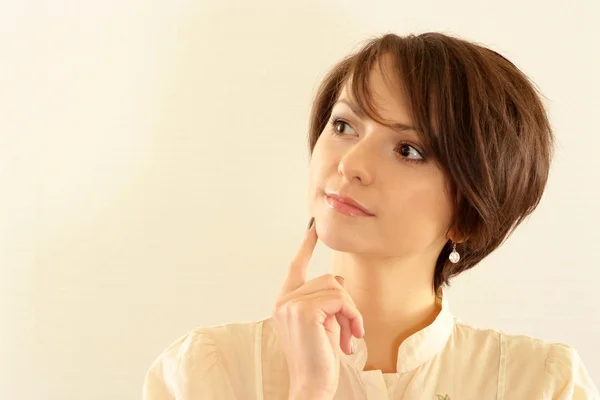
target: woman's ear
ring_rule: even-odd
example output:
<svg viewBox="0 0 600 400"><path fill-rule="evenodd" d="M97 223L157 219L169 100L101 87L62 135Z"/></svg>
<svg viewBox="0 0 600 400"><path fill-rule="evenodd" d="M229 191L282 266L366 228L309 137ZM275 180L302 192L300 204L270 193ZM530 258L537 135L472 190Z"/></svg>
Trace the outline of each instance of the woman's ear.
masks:
<svg viewBox="0 0 600 400"><path fill-rule="evenodd" d="M460 244L465 242L469 239L468 238L467 236L461 233L456 229L451 227L452 228L449 228L446 237L454 243Z"/></svg>

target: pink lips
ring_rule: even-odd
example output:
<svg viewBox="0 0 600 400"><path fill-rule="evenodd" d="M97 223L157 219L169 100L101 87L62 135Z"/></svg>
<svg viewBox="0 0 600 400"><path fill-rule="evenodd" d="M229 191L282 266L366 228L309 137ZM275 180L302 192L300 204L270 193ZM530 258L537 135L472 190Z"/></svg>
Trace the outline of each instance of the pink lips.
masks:
<svg viewBox="0 0 600 400"><path fill-rule="evenodd" d="M374 216L366 208L356 201L349 197L334 193L326 193L326 199L331 208L340 213L351 216Z"/></svg>

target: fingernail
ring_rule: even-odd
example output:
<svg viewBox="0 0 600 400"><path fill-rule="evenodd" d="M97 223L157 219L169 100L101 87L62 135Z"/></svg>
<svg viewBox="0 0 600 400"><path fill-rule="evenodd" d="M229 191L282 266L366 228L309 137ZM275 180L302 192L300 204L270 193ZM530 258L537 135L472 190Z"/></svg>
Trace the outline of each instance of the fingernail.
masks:
<svg viewBox="0 0 600 400"><path fill-rule="evenodd" d="M355 352L354 340L352 338L351 340L351 353L354 354Z"/></svg>
<svg viewBox="0 0 600 400"><path fill-rule="evenodd" d="M309 222L306 230L309 230L312 226L314 222L314 217L311 217L310 221Z"/></svg>

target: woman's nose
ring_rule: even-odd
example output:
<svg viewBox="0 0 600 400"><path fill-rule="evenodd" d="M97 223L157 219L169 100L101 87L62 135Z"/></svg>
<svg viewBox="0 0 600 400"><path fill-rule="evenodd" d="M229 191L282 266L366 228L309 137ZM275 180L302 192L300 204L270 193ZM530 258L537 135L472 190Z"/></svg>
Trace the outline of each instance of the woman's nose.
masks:
<svg viewBox="0 0 600 400"><path fill-rule="evenodd" d="M377 158L375 151L365 140L351 147L342 157L338 166L338 173L344 177L350 182L354 180L358 181L361 185L371 185L374 181Z"/></svg>

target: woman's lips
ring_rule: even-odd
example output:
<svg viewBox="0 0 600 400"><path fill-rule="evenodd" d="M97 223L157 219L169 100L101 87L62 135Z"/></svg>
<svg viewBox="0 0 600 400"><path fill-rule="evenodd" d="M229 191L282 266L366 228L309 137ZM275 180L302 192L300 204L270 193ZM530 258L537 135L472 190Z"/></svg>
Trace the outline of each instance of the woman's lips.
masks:
<svg viewBox="0 0 600 400"><path fill-rule="evenodd" d="M340 213L345 215L352 216L360 216L369 217L374 215L370 213L356 202L352 199L344 196L333 194L326 194L325 198L331 208Z"/></svg>

